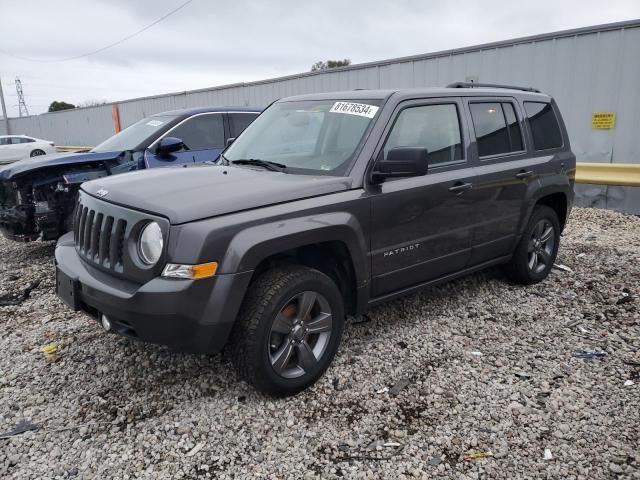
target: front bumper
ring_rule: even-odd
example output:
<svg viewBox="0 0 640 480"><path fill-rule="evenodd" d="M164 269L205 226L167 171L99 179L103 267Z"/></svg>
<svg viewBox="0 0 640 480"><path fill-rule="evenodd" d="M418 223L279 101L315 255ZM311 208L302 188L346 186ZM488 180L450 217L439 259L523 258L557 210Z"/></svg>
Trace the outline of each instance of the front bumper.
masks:
<svg viewBox="0 0 640 480"><path fill-rule="evenodd" d="M26 204L12 207L0 205L0 233L10 240L26 242L37 240L39 238L43 240L55 240L65 231L64 226L64 214L41 205Z"/></svg>
<svg viewBox="0 0 640 480"><path fill-rule="evenodd" d="M22 209L14 207L10 207L0 206L0 233L7 238L14 241L23 242L27 242L35 240L39 237L39 233L35 230L32 211L31 212L27 209Z"/></svg>
<svg viewBox="0 0 640 480"><path fill-rule="evenodd" d="M167 345L177 350L200 353L214 353L220 351L226 343L253 272L217 275L211 278L193 281L157 277L141 285L105 273L84 262L76 252L72 234L65 234L58 242L55 252L56 269L74 284L76 309L87 312L97 320L106 315L111 322L113 331L122 335L153 343ZM63 287L57 285L58 292Z"/></svg>

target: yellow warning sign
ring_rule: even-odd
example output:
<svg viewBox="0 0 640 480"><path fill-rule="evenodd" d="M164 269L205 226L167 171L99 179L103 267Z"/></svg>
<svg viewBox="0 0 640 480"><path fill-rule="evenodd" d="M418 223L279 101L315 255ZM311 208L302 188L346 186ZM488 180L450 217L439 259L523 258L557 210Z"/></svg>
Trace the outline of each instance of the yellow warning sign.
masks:
<svg viewBox="0 0 640 480"><path fill-rule="evenodd" d="M613 129L615 125L615 113L611 112L594 112L592 115L592 129Z"/></svg>

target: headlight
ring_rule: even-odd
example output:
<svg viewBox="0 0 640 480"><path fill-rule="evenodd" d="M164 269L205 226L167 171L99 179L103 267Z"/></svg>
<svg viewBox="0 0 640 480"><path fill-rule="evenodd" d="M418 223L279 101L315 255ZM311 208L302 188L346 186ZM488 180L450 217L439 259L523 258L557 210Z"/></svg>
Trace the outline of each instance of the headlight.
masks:
<svg viewBox="0 0 640 480"><path fill-rule="evenodd" d="M160 258L163 248L163 236L159 225L155 222L151 222L144 227L141 233L139 241L139 254L144 263L151 265L155 264Z"/></svg>

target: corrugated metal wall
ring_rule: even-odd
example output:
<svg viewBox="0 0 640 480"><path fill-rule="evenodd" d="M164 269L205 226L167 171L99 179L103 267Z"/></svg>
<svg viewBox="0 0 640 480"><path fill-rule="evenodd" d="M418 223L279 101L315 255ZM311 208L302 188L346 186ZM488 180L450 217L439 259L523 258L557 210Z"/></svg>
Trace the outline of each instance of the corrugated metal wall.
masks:
<svg viewBox="0 0 640 480"><path fill-rule="evenodd" d="M110 104L101 106L82 108L33 116L10 119L11 134L25 134L53 141L59 145L96 145L112 135L114 131L112 115L112 106Z"/></svg>
<svg viewBox="0 0 640 480"><path fill-rule="evenodd" d="M473 80L481 82L535 86L555 97L563 113L569 132L573 148L580 161L631 163L640 163L640 149L636 137L640 122L640 20L541 35L480 46L359 65L333 71L303 74L262 81L131 100L118 103L122 128L148 115L177 108L211 105L248 105L262 107L279 98L296 94L340 90L440 86L456 81ZM12 131L50 139L59 144L93 145L112 135L111 105L10 120ZM581 186L578 190L578 200L581 205L600 206L640 214L640 189L619 187ZM616 124L613 130L595 130L591 128L591 114L599 111L616 112Z"/></svg>

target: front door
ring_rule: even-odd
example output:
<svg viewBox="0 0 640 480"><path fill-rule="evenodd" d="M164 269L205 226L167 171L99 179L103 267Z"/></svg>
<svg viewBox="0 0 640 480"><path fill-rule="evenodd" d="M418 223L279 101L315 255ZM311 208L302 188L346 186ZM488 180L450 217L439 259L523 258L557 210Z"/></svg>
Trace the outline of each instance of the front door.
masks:
<svg viewBox="0 0 640 480"><path fill-rule="evenodd" d="M465 268L469 262L471 250L471 219L473 215L473 204L467 195L472 187L473 170L467 162L465 137L462 127L462 104L456 99L428 100L405 102L398 106L395 119L380 154L385 156L392 147L423 147L428 150L429 172L423 176L408 178L388 179L380 185L372 187L372 255L373 297L379 297L436 279Z"/></svg>
<svg viewBox="0 0 640 480"><path fill-rule="evenodd" d="M158 139L147 151L145 157L147 168L152 168L177 164L210 161L217 159L225 144L223 113L204 113L195 115L183 121L165 133L162 137L176 137L183 141L186 148L165 157L158 156L153 152Z"/></svg>
<svg viewBox="0 0 640 480"><path fill-rule="evenodd" d="M11 142L11 137L0 137L0 161L7 161L13 159L12 147Z"/></svg>

